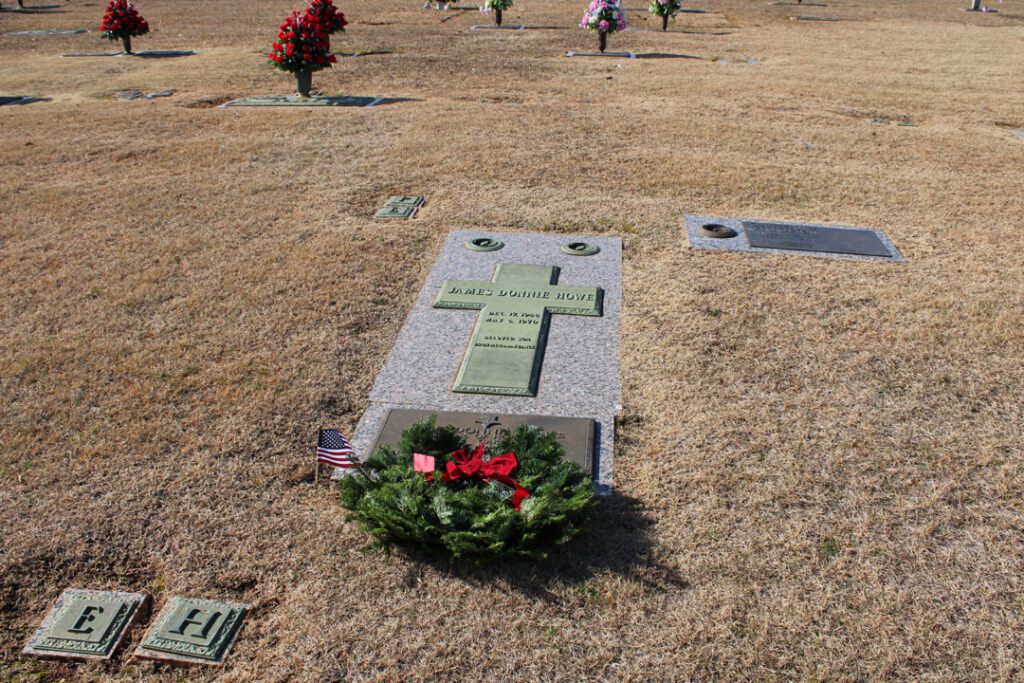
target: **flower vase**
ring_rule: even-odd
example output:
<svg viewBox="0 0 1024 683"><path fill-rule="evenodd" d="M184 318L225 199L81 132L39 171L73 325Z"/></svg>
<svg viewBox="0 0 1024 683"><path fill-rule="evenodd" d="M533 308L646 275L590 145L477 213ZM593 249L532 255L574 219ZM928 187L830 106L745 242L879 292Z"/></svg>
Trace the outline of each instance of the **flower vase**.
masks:
<svg viewBox="0 0 1024 683"><path fill-rule="evenodd" d="M501 26L502 22L502 10L498 9L496 10L495 11L495 21L497 26Z"/></svg>
<svg viewBox="0 0 1024 683"><path fill-rule="evenodd" d="M131 36L123 36L122 39L123 46L123 50L125 54L132 54L131 40Z"/></svg>
<svg viewBox="0 0 1024 683"><path fill-rule="evenodd" d="M310 91L312 83L312 70L307 68L294 72L298 92L300 96L306 98L310 97Z"/></svg>
<svg viewBox="0 0 1024 683"><path fill-rule="evenodd" d="M599 49L602 54L606 50L607 33L606 31L599 31Z"/></svg>
<svg viewBox="0 0 1024 683"><path fill-rule="evenodd" d="M668 20L669 22L669 17L667 14L662 16L662 30L665 31L667 30Z"/></svg>

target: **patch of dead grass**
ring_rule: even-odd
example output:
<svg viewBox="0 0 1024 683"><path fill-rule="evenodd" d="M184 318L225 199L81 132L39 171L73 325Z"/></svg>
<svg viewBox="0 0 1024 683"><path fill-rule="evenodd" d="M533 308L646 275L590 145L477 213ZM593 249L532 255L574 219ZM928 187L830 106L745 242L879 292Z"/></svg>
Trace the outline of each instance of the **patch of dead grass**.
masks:
<svg viewBox="0 0 1024 683"><path fill-rule="evenodd" d="M164 60L59 59L62 52L106 49L98 33L40 38L0 36L3 94L37 94L53 101L1 109L0 254L2 273L0 368L0 670L10 677L81 680L393 680L526 678L540 680L1015 680L1020 672L1024 371L1021 143L1004 129L1020 126L1019 66L1024 59L1020 0L988 16L917 0L815 8L813 14L857 21L793 22L794 9L745 0L697 3L719 14L681 14L673 28L707 33L612 35L609 49L695 54L705 60L566 60L565 50L593 49L594 37L576 29L505 33L468 31L480 15L448 15L389 0L341 7L352 23L337 48L396 52L345 59L313 80L325 92L410 98L368 110L213 109L243 94L288 94L293 84L259 58L291 4L170 0L141 8L156 30L137 49L197 49L198 56ZM311 451L317 426L355 427L375 376L448 230L464 228L615 234L624 238L623 414L614 471L617 494L593 520L596 533L542 567L453 568L418 557L361 555L366 538L343 519L327 486L311 487ZM17 652L61 589L68 586L219 597L257 605L224 670L176 669L120 658L110 667L23 661ZM691 250L685 245L684 212L883 227L909 261L906 265ZM0 14L1 31L95 27L102 6L66 4L61 14ZM574 27L583 6L522 0L505 22ZM428 203L409 223L371 220L385 196L422 192ZM129 89L178 91L170 98L123 102L94 96ZM869 118L914 121L914 128L871 124ZM643 13L630 13L634 27L653 25Z"/></svg>

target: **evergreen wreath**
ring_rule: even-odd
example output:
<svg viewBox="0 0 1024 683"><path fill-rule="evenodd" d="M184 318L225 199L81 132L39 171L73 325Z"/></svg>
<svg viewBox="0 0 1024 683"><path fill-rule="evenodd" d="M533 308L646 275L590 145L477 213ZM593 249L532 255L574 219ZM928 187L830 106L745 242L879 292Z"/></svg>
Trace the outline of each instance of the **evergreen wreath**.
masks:
<svg viewBox="0 0 1024 683"><path fill-rule="evenodd" d="M382 445L360 467L341 480L341 505L350 512L345 521L355 521L376 539L363 550L389 549L394 545L411 546L436 554L481 561L514 556L544 558L555 545L565 544L582 531L588 511L594 502L590 479L577 464L563 460L564 451L555 434L525 424L512 432L504 430L500 442L491 448L480 447L470 455L465 441L453 426L436 427L436 415L405 430L397 449ZM430 462L429 470L421 465Z"/></svg>

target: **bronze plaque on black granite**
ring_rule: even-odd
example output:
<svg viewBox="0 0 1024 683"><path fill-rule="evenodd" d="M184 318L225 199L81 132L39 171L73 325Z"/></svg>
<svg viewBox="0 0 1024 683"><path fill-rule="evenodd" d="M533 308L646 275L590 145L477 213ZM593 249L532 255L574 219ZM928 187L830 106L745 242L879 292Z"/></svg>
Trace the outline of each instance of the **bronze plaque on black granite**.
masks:
<svg viewBox="0 0 1024 683"><path fill-rule="evenodd" d="M866 256L893 257L889 250L872 230L856 228L841 228L813 225L805 225L748 221L742 222L750 247L789 250L821 252Z"/></svg>
<svg viewBox="0 0 1024 683"><path fill-rule="evenodd" d="M589 476L593 477L593 468L595 437L595 423L593 419L583 418L518 415L504 415L489 413L454 412L407 409L390 409L371 448L371 454L380 445L398 446L403 431L433 415L437 415L436 426L453 425L472 447L481 442L489 445L497 443L501 436L501 431L506 429L513 431L521 425L528 424L557 433L559 441L565 449L565 458L580 465Z"/></svg>

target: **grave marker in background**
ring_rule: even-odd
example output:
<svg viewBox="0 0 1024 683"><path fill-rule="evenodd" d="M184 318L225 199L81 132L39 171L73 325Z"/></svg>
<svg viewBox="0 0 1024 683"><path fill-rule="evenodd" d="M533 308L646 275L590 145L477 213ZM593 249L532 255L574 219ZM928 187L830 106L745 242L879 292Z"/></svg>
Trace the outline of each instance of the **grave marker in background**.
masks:
<svg viewBox="0 0 1024 683"><path fill-rule="evenodd" d="M814 254L833 257L904 262L903 257L882 230L798 223L759 221L707 216L686 216L685 220L689 246L698 248L794 254Z"/></svg>

